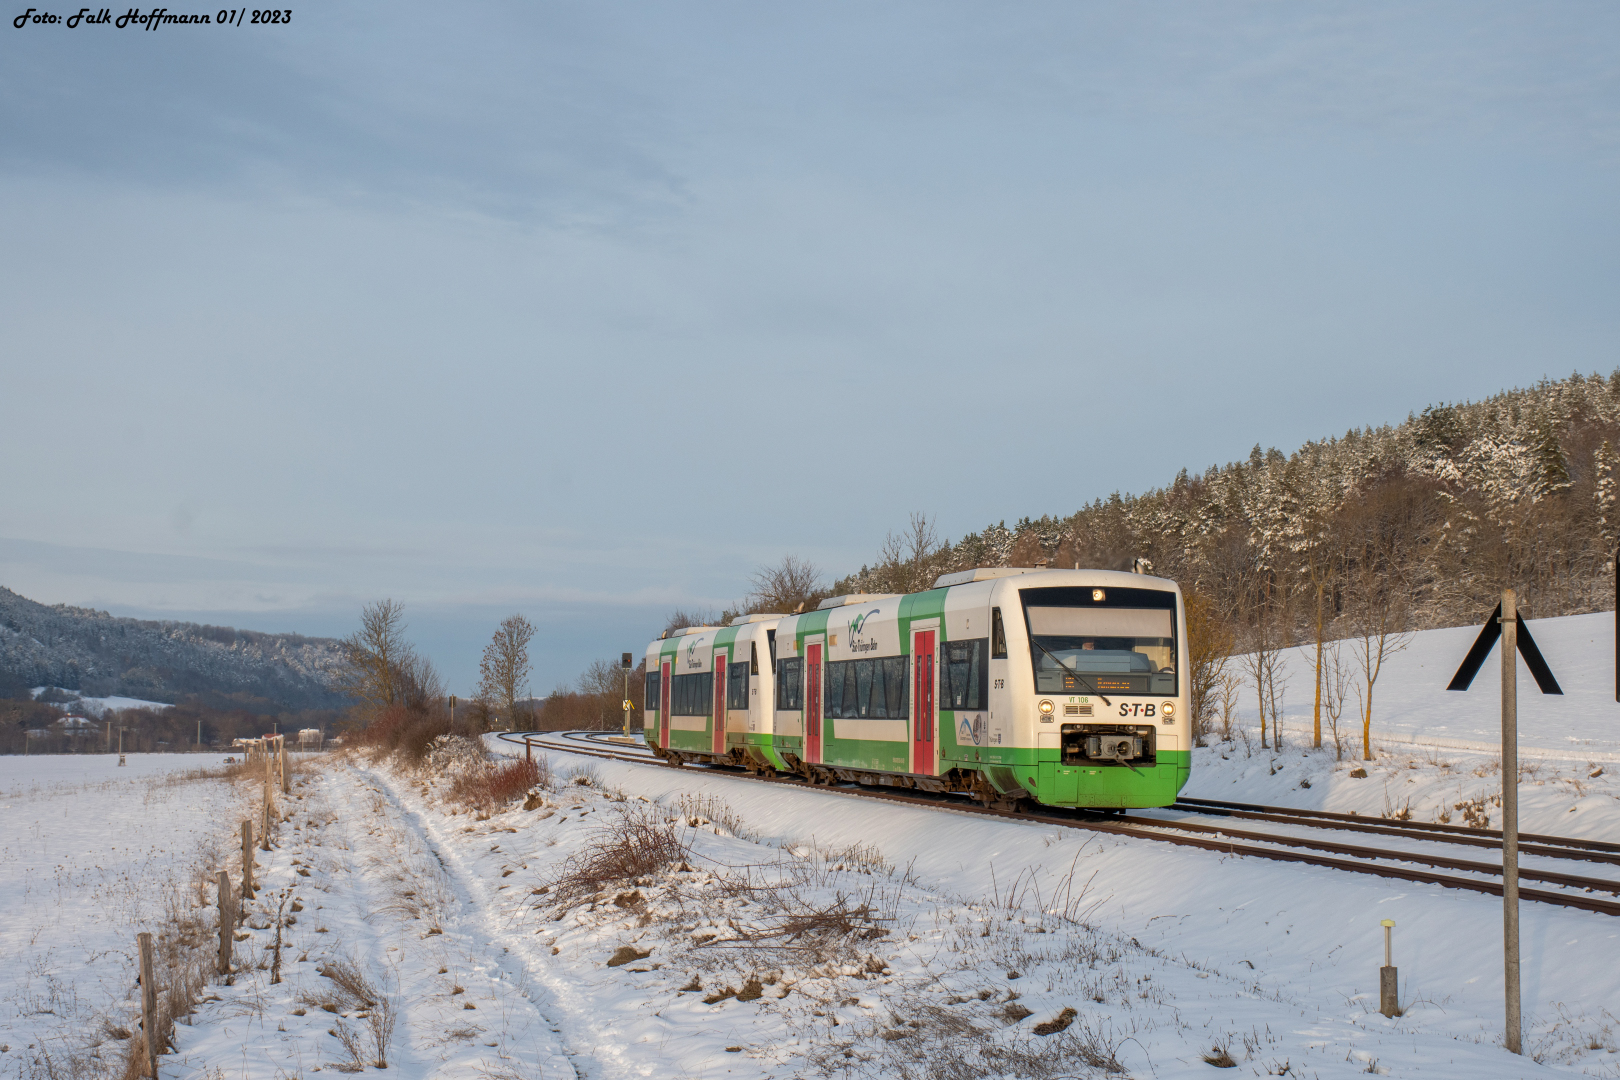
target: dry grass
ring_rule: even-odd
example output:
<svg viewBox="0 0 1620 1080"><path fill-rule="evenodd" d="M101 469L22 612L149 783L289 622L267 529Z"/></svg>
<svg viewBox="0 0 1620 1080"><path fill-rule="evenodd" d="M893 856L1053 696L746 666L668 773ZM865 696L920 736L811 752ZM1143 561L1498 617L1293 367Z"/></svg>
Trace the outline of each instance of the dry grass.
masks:
<svg viewBox="0 0 1620 1080"><path fill-rule="evenodd" d="M467 769L457 776L448 793L448 798L462 807L487 813L503 808L537 787L547 786L549 770L542 770L541 762L513 758L487 761L480 766Z"/></svg>
<svg viewBox="0 0 1620 1080"><path fill-rule="evenodd" d="M758 840L757 835L745 823L743 817L724 800L716 796L705 794L682 793L678 796L677 805L680 814L689 826L713 825L724 834L741 839Z"/></svg>
<svg viewBox="0 0 1620 1080"><path fill-rule="evenodd" d="M397 1007L393 997L378 986L354 960L333 960L320 967L320 974L331 982L328 988L300 993L298 1001L333 1013L353 1013L362 1015L367 1021L372 1044L370 1062L378 1068L387 1068L387 1053L397 1021ZM350 1056L350 1061L337 1067L344 1071L357 1071L347 1067L358 1062L361 1069L365 1067L365 1056L358 1051L359 1035L340 1021L334 1032Z"/></svg>
<svg viewBox="0 0 1620 1080"><path fill-rule="evenodd" d="M191 881L170 891L165 898L164 925L153 933L153 961L157 995L157 1043L160 1054L171 1050L176 1020L191 1014L209 982L216 976L218 932L217 909L205 904L214 882L208 868L210 860L206 858L193 868ZM129 1035L121 1074L124 1080L135 1080L144 1075L145 1049L143 1036L138 1031ZM63 1075L97 1075L75 1068Z"/></svg>
<svg viewBox="0 0 1620 1080"><path fill-rule="evenodd" d="M701 942L697 948L797 953L800 964L825 963L848 952L856 945L886 936L894 920L894 895L885 893L874 881L861 893L853 896L838 891L831 900L807 901L799 895L798 882L790 876L771 889L754 889L755 898L768 913L753 924L732 921L733 936Z"/></svg>
<svg viewBox="0 0 1620 1080"><path fill-rule="evenodd" d="M961 1010L932 1004L896 1002L906 1015L892 1012L888 1020L862 1026L848 1035L832 1036L816 1046L807 1057L823 1075L908 1080L976 1080L988 1076L1022 1080L1071 1080L1080 1076L1117 1075L1125 1072L1116 1054L1124 1039L1106 1022L1096 1021L1067 1008L1059 1015L1067 1018L1062 1027L1048 1034L1023 1033L1002 1039L994 1038L992 1028Z"/></svg>
<svg viewBox="0 0 1620 1080"><path fill-rule="evenodd" d="M675 826L655 804L639 802L614 804L606 820L582 851L568 859L555 877L543 885L545 899L538 903L566 909L615 888L658 876L686 862L690 848Z"/></svg>

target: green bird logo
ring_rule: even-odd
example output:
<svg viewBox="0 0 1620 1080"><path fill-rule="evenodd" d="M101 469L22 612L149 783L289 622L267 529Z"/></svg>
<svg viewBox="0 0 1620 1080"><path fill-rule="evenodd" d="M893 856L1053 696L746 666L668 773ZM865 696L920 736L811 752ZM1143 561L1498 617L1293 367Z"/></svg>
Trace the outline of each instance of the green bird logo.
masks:
<svg viewBox="0 0 1620 1080"><path fill-rule="evenodd" d="M852 635L858 635L865 622L871 615L880 613L881 609L875 609L851 619L849 626L850 631Z"/></svg>

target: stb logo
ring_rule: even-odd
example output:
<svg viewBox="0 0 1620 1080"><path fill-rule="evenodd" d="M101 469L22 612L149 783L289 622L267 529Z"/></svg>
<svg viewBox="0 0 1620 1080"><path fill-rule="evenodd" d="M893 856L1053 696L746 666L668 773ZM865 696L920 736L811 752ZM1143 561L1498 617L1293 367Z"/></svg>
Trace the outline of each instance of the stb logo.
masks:
<svg viewBox="0 0 1620 1080"><path fill-rule="evenodd" d="M700 667L701 665L695 658L695 649L705 638L700 637L689 642L687 650L688 660L688 667Z"/></svg>

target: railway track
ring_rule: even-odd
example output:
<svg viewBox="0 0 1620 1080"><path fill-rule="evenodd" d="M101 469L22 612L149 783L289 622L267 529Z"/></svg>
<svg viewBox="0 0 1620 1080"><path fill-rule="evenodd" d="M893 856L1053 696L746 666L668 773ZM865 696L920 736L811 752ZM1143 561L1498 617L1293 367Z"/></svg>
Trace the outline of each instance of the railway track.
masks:
<svg viewBox="0 0 1620 1080"><path fill-rule="evenodd" d="M1422 848L1439 845L1501 849L1501 837L1498 831L1216 800L1180 799L1170 810L1216 818L1218 823L1146 816L1109 816L1050 808L1020 812L990 809L961 799L845 784L831 789L847 795L1150 840L1230 854L1298 863L1501 896L1500 863L1481 862ZM1520 867L1520 879L1552 886L1556 889L1519 888L1524 899L1620 917L1620 902L1596 894L1620 895L1620 877L1602 878L1565 873L1536 864ZM608 735L588 732L526 733L536 747L605 759L668 767L648 750L607 741ZM1620 844L1521 833L1520 856L1620 866ZM1232 821L1264 823L1325 832L1372 834L1418 846L1387 848L1345 843L1322 836L1259 832L1232 827ZM746 782L807 786L803 780L791 776L761 777L723 766L691 766ZM524 733L502 733L501 738L523 746ZM1462 878L1438 869L1476 875Z"/></svg>

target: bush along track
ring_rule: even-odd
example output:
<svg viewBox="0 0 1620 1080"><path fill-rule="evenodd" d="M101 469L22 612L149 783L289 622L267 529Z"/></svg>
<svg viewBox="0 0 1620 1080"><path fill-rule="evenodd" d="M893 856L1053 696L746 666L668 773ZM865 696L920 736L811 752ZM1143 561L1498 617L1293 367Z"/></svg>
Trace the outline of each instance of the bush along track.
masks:
<svg viewBox="0 0 1620 1080"><path fill-rule="evenodd" d="M923 881L870 845L829 849L810 838L761 840L722 798L677 792L658 801L606 788L590 769L557 776L537 760L534 787L503 802L489 794L506 786L479 754L460 746L414 771L352 757L334 762L300 789L272 852L260 852L262 891L246 925L240 974L178 1039L177 1075L297 1076L336 1069L427 1076L570 1077L1060 1077L1182 1074L1228 1060L1261 1076L1388 1072L1392 1055L1410 1056L1424 1076L1490 1075L1502 1052L1473 1031L1434 1030L1440 1013L1417 1001L1403 1018L1378 1016L1375 998L1328 1004L1295 996L1247 966L1230 971L1168 955L1092 925L1085 848L1067 850L1057 874L1014 874L983 897L959 898ZM281 984L271 981L276 924L281 923Z"/></svg>

